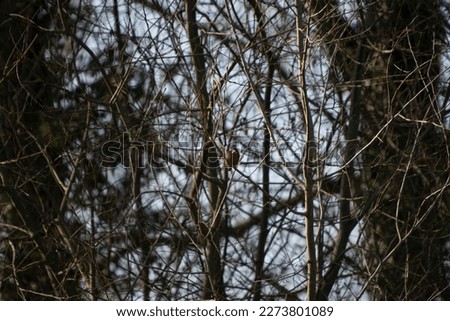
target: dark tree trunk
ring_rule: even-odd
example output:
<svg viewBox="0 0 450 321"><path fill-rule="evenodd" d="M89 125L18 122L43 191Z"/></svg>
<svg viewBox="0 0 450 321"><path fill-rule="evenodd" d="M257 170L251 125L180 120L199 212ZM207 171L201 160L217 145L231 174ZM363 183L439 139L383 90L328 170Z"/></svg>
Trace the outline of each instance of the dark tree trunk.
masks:
<svg viewBox="0 0 450 321"><path fill-rule="evenodd" d="M0 168L1 184L0 189L2 220L9 228L3 231L1 246L6 256L1 265L2 280L1 299L10 300L24 299L30 300L74 298L77 293L77 278L74 274L73 263L65 252L59 228L63 225L64 197L60 179L64 182L65 167L60 156L64 145L64 136L54 109L55 98L52 94L56 81L50 67L46 62L44 55L51 40L49 34L40 30L49 26L49 10L43 10L45 4L38 1L2 1L0 5L1 20L0 33L2 40L2 48L0 52L0 65L3 73L0 85L0 129L1 135Z"/></svg>
<svg viewBox="0 0 450 321"><path fill-rule="evenodd" d="M341 77L350 91L352 98L346 112L349 117L344 129L350 150L356 139L358 145L346 159L347 166L341 176L351 184L341 191L343 202L347 202L350 195L358 197L356 217L365 223L365 265L362 269L363 279L367 281L366 285L375 299L400 300L425 300L438 298L449 299L449 281L444 270L445 246L449 233L449 217L447 184L449 159L447 137L437 96L440 71L439 56L443 33L443 24L438 1L417 0L411 1L373 1L360 10L360 29L352 28L339 12L336 1L309 1L309 12L316 15L318 29L333 56L333 68ZM324 298L328 295L335 280L331 274L322 287ZM342 259L345 249L338 244L341 248L335 255L335 263ZM353 169L349 168L353 159L355 168L362 174L350 174ZM349 229L346 220L341 218L341 230ZM358 129L356 137L353 130L355 123Z"/></svg>
<svg viewBox="0 0 450 321"><path fill-rule="evenodd" d="M376 298L395 300L426 300L440 297L449 299L448 283L443 272L444 246L449 231L448 224L449 217L447 205L442 201L449 196L445 189L448 176L447 171L449 162L446 150L447 142L439 105L435 98L437 93L440 68L439 56L443 22L436 1L417 0L413 1L379 1L367 16L370 29L369 45L373 45L367 65L366 77L368 84L364 89L366 117L361 118L361 148L367 144L369 148L362 155L365 177L369 193L378 193L378 199L366 219L368 224L367 232L366 257L369 264L367 272L372 273L379 269L370 286ZM370 142L377 135L377 140Z"/></svg>

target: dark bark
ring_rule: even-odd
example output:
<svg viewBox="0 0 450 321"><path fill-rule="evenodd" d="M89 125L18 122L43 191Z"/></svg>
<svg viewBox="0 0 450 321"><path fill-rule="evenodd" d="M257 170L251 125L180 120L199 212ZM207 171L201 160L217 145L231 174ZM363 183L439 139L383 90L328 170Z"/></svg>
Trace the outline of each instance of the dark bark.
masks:
<svg viewBox="0 0 450 321"><path fill-rule="evenodd" d="M61 158L64 148L65 140L60 122L63 115L53 109L55 97L52 93L58 82L51 65L46 62L44 55L51 41L51 35L41 30L49 27L51 9L47 8L45 2L33 1L4 1L0 6L2 21L0 28L3 44L0 53L0 63L3 74L0 84L1 143L2 147L0 154L2 213L2 221L10 227L19 227L5 230L7 237L2 240L2 248L6 249L6 258L2 266L2 299L23 299L30 300L79 298L79 291L77 283L78 275L74 272L75 260L68 248L64 251L67 240L64 227L65 193L62 182L67 174L66 166Z"/></svg>
<svg viewBox="0 0 450 321"><path fill-rule="evenodd" d="M195 87L195 95L198 99L198 106L200 111L198 117L205 134L204 137L205 140L202 151L200 170L196 173L193 187L190 194L190 198L196 201L196 209L192 214L197 225L201 240L205 242L207 256L206 259L204 289L203 299L211 299L222 300L226 297L223 281L223 272L220 248L221 230L222 218L219 194L219 185L210 182L209 187L210 213L206 223L203 222L200 203L198 203L200 186L204 176L218 178L218 155L213 142L214 133L213 128L212 107L207 87L207 70L206 57L199 33L196 10L197 1L193 0L188 0L185 5L186 15L186 27L189 39L195 73L196 82Z"/></svg>
<svg viewBox="0 0 450 321"><path fill-rule="evenodd" d="M344 245L354 223L345 224L345 216L350 214L349 199L362 196L361 200L366 203L370 199L369 209L360 201L355 201L360 215L354 214L366 223L365 246L367 286L375 299L403 300L407 299L424 300L439 298L448 299L449 282L444 273L444 253L449 231L448 223L449 211L444 200L448 197L447 186L448 154L441 152L446 150L447 142L439 105L435 99L438 85L440 41L444 29L438 2L418 0L414 1L376 1L362 11L361 28L365 33L358 36L342 18L333 1L309 1L310 14L316 14L316 21L330 51L337 50L334 63L346 82L354 85L346 136L349 146L346 153L341 193L341 225L333 261L322 289L325 299L337 277L336 271L345 252ZM362 148L362 173L357 181L351 171L352 158ZM351 65L356 65L357 72L351 73ZM364 52L362 59L358 59L360 49ZM361 112L355 112L356 108L361 108ZM347 35L354 35L351 41Z"/></svg>

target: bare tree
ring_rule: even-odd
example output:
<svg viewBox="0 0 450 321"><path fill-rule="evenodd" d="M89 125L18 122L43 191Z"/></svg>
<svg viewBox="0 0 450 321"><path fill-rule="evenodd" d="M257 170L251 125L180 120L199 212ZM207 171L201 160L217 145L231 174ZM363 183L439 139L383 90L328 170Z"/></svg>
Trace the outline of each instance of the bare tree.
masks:
<svg viewBox="0 0 450 321"><path fill-rule="evenodd" d="M0 33L5 43L0 52L3 73L0 79L1 182L0 263L1 299L164 300L187 299L248 300L347 299L412 300L449 299L448 118L448 25L443 17L450 10L447 1L358 1L314 0L290 2L276 1L155 1L113 0L104 2L40 0L2 3ZM240 160L230 167L225 158L236 147Z"/></svg>
<svg viewBox="0 0 450 321"><path fill-rule="evenodd" d="M329 44L329 51L333 56L336 71L344 83L350 87L348 103L343 108L347 109L348 121L343 128L347 143L344 153L345 168L341 176L341 222L340 233L346 243L355 220L364 221L364 254L367 263L363 271L367 279L364 288L369 287L374 297L382 299L417 299L448 298L448 278L445 271L445 246L448 236L448 209L447 205L448 167L448 150L445 112L438 99L440 75L440 54L444 37L444 24L441 14L442 7L439 2L418 1L378 1L361 4L350 19L355 21L356 29L340 12L340 3L331 1L311 1L308 6L323 41ZM336 276L332 275L324 284L324 296L328 295ZM335 253L336 260L344 254L343 247ZM350 207L350 199L357 205L355 214Z"/></svg>

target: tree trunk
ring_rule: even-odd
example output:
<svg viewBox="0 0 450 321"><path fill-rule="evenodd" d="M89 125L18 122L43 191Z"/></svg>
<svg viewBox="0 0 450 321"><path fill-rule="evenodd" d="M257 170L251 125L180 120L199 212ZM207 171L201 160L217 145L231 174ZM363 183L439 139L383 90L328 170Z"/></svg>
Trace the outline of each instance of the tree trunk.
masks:
<svg viewBox="0 0 450 321"><path fill-rule="evenodd" d="M440 72L439 55L443 25L438 2L422 0L408 1L376 1L365 9L360 8L361 27L362 33L351 27L340 14L335 1L310 1L309 6L310 13L316 15L319 32L323 35L334 58L333 65L354 97L355 92L361 91L360 100L351 99L349 118L344 130L349 145L357 140L358 148L345 157L346 166L356 159L360 173L350 175L344 171L341 177L351 183L340 193L352 191L359 212L365 224L365 265L361 274L366 281L365 286L376 299L401 300L423 300L439 298L449 299L448 281L444 271L444 247L449 234L449 210L444 201L449 196L447 191L448 167L447 139L439 104L435 99ZM357 136L352 135L351 125L357 123L359 128ZM351 71L357 66L363 66L363 74ZM348 202L349 194L342 194L342 202ZM361 108L361 113L354 113L354 108Z"/></svg>
<svg viewBox="0 0 450 321"><path fill-rule="evenodd" d="M39 29L49 27L49 11L45 12L37 1L1 1L0 12L4 16L0 28L3 44L0 53L0 63L3 73L0 85L1 144L0 163L1 184L0 188L2 220L8 227L4 232L8 234L9 244L4 238L1 245L7 254L2 266L2 282L3 286L1 299L24 299L29 300L74 298L78 293L77 277L72 266L77 264L62 250L67 234L60 234L65 231L63 214L65 210L64 191L62 176L66 174L66 167L61 158L64 146L64 137L53 105L55 98L52 94L57 80L43 56L51 40L49 34Z"/></svg>
<svg viewBox="0 0 450 321"><path fill-rule="evenodd" d="M369 148L363 154L364 177L370 193L378 192L378 201L367 217L366 244L368 268L368 275L380 271L369 285L376 298L398 300L427 300L439 297L449 299L448 283L443 272L444 245L449 231L448 224L449 214L447 206L442 201L448 193L445 189L447 182L448 153L443 153L446 149L446 138L439 105L435 99L438 88L440 40L443 29L439 8L435 1L416 0L412 1L380 1L366 17L372 31L369 38L374 48L367 62L366 78L368 83L363 89L367 117L361 119L362 146L368 144ZM376 141L370 142L377 135Z"/></svg>

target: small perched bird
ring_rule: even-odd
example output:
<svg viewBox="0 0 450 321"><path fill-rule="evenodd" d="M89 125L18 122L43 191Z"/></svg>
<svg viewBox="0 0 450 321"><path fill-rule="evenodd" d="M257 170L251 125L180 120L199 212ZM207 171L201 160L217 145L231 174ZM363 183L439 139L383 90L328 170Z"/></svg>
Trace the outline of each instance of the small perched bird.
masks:
<svg viewBox="0 0 450 321"><path fill-rule="evenodd" d="M236 169L239 163L240 159L240 155L236 147L233 147L233 148L227 151L225 158L225 165L227 170Z"/></svg>

